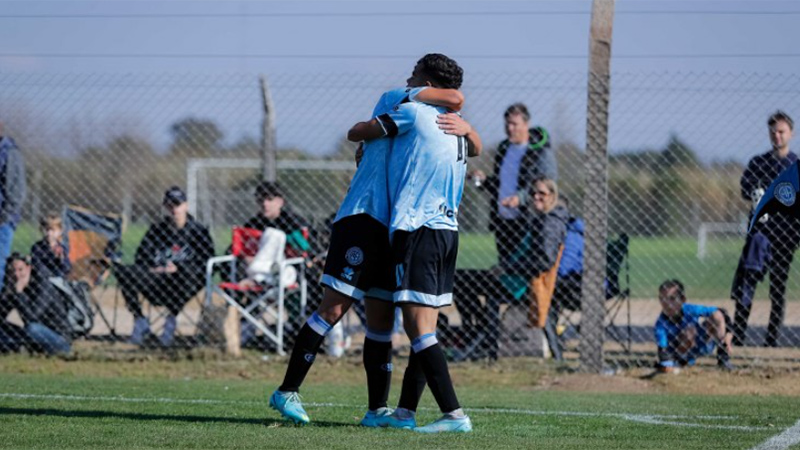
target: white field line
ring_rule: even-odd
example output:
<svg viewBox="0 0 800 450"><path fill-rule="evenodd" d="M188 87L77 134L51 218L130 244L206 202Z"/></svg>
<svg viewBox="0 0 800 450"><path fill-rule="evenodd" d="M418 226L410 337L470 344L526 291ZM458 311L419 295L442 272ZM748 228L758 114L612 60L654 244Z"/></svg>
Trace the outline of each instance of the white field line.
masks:
<svg viewBox="0 0 800 450"><path fill-rule="evenodd" d="M604 417L617 418L633 422L646 424L713 429L724 429L742 431L758 431L770 429L766 427L740 426L734 425L718 425L685 421L687 420L737 420L737 416L695 416L673 415L648 415L617 413L598 413L590 412L534 410L499 408L464 408L467 412L499 414L578 417ZM263 401L245 400L188 399L161 397L144 398L115 396L86 396L51 394L0 393L0 398L39 400L96 401L127 403L156 403L179 404L237 404L264 405ZM332 403L316 403L308 402L305 406L341 408L361 408L353 405ZM800 426L797 425L791 429L798 428L796 438L800 435ZM773 450L771 446L759 450ZM432 410L435 408L419 408L423 410Z"/></svg>
<svg viewBox="0 0 800 450"><path fill-rule="evenodd" d="M784 450L796 444L800 443L800 420L795 425L787 429L782 433L771 438L758 446L753 448L753 450Z"/></svg>

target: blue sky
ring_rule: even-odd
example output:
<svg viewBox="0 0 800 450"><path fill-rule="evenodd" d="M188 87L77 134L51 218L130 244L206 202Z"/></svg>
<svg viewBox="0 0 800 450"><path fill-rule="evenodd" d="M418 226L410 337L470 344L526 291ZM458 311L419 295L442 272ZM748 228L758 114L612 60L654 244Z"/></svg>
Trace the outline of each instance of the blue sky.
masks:
<svg viewBox="0 0 800 450"><path fill-rule="evenodd" d="M467 73L465 89L468 93L470 78L488 83L497 73L552 72L585 75L591 1L372 1L367 2L319 1L110 1L96 2L74 1L0 1L0 74L121 73L130 74L178 72L182 73L323 74L331 77L356 72L384 77L396 73L400 84L418 57L430 51L443 52L459 61ZM732 117L715 117L716 111L706 111L714 121L729 124L742 134L724 145L742 145L732 156L741 160L767 144L763 123L769 111L779 107L800 115L796 77L800 68L800 26L800 1L679 1L617 0L611 69L623 79L642 73L714 74L719 73L782 75L777 90L790 86L789 98L773 91L768 99L753 93L752 108L737 108ZM699 147L710 147L714 140L707 134L725 135L725 126L716 123L706 130L696 126L698 118L687 118L676 105L671 115L644 121L637 131L612 134L612 145L623 148L662 144L671 132L677 132ZM497 117L502 111L506 97L498 95L491 106L499 111L473 111L490 142L503 136ZM559 108L581 114L580 96L560 101L567 105L539 105L542 122L552 127ZM762 79L744 75L731 80L732 96ZM723 158L728 151L710 148L701 156L707 159ZM293 144L292 126L278 136L281 145ZM246 133L230 123L228 134L233 137ZM689 109L702 118L703 104ZM370 106L357 104L358 111L368 110ZM8 94L0 84L0 99ZM666 94L665 104L676 97Z"/></svg>

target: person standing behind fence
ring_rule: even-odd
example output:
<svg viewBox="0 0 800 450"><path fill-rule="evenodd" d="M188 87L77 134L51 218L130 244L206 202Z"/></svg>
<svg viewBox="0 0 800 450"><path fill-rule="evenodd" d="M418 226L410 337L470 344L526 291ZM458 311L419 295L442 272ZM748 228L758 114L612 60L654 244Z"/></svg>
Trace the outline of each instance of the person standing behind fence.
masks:
<svg viewBox="0 0 800 450"><path fill-rule="evenodd" d="M478 170L471 172L470 177L477 185L492 197L489 229L494 232L499 261L506 260L515 250L516 246L527 231L525 198L536 178L543 175L556 182L558 177L557 163L547 130L542 127L529 127L530 115L526 106L522 103L515 103L508 107L504 114L505 132L509 138L500 143L495 155L494 173L491 177Z"/></svg>
<svg viewBox="0 0 800 450"><path fill-rule="evenodd" d="M21 217L21 210L26 194L26 184L25 165L21 152L12 138L4 135L3 123L0 121L0 273L5 273L5 267L6 261L11 252L11 247L15 231ZM0 290L2 287L2 281L0 281Z"/></svg>
<svg viewBox="0 0 800 450"><path fill-rule="evenodd" d="M47 277L66 277L71 269L71 265L66 247L62 242L63 230L62 218L57 214L52 212L40 219L40 230L43 235L43 239L35 243L31 248L31 257L34 268L40 273Z"/></svg>
<svg viewBox="0 0 800 450"><path fill-rule="evenodd" d="M800 244L800 220L781 213L774 213L766 216L760 220L747 235L733 282L731 298L737 303L733 328L734 336L733 343L740 346L744 344L748 320L757 283L763 280L768 270L770 276L770 285L769 296L771 303L771 312L764 346L774 347L778 345L780 331L785 315L785 298L788 276L794 254ZM767 121L772 149L751 159L740 180L741 194L745 200L751 200L754 208L767 188L778 175L797 160L797 155L791 151L789 146L793 133L793 121L789 115L782 111L776 111Z"/></svg>
<svg viewBox="0 0 800 450"><path fill-rule="evenodd" d="M114 270L128 308L134 316L134 326L130 342L141 346L150 332L149 320L143 314L139 297L140 292L153 304L167 307L169 311L160 340L161 345L167 347L173 344L177 316L185 305L204 285L205 265L207 260L214 255L214 245L208 229L189 215L186 195L179 187L173 186L164 193L163 205L168 214L165 219L151 226L143 238L137 250L134 265L116 264Z"/></svg>

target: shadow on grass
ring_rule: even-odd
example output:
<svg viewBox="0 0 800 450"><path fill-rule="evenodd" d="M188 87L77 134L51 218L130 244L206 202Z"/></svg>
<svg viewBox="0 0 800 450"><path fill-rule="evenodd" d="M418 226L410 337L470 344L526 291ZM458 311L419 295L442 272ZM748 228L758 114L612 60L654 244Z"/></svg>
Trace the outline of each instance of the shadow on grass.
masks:
<svg viewBox="0 0 800 450"><path fill-rule="evenodd" d="M273 426L280 425L291 427L297 426L286 421L274 419L240 418L204 416L131 413L94 410L63 410L48 408L20 408L0 407L0 416L13 415L76 418L95 418L99 419L112 418L140 421L177 421L195 423L216 423L241 424ZM346 423L315 421L309 426L320 427L342 427L353 426L353 424Z"/></svg>

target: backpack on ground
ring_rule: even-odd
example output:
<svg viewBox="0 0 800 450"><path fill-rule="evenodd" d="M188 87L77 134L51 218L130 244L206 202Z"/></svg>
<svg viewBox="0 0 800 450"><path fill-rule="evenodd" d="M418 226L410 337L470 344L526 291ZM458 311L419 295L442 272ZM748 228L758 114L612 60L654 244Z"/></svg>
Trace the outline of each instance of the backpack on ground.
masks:
<svg viewBox="0 0 800 450"><path fill-rule="evenodd" d="M67 312L67 319L71 329L73 338L82 337L88 335L92 328L94 323L94 315L91 309L89 300L91 295L89 286L86 282L80 281L72 281L66 280L60 277L49 278L50 283L55 287L64 301Z"/></svg>

